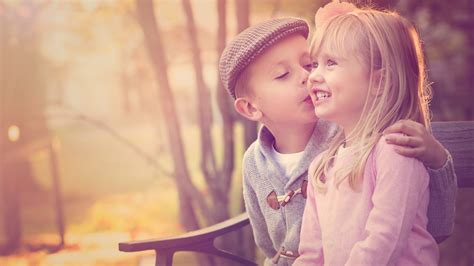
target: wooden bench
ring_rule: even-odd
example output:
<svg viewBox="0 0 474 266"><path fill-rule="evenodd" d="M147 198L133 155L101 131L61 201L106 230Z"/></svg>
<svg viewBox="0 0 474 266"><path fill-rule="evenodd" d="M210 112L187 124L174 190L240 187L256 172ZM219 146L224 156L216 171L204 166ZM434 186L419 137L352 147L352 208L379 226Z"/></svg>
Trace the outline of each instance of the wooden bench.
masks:
<svg viewBox="0 0 474 266"><path fill-rule="evenodd" d="M119 250L125 252L135 252L149 250L154 250L156 253L156 266L171 266L174 253L185 251L197 252L216 256L224 258L246 265L258 265L253 262L224 250L215 247L214 240L218 237L237 230L249 224L249 220L246 213L241 214L228 220L206 228L186 233L180 236L163 239L155 239L140 241L132 241L119 243ZM453 158L458 181L459 188L474 188L474 121L463 121L461 122L436 122L432 123L433 133L436 137L450 152Z"/></svg>

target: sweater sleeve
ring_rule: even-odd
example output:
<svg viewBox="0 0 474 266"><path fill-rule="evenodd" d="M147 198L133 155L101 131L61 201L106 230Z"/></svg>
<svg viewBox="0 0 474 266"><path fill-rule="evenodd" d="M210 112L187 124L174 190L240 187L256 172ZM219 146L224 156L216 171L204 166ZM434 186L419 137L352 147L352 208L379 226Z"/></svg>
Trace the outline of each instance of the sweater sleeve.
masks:
<svg viewBox="0 0 474 266"><path fill-rule="evenodd" d="M372 198L373 207L368 216L365 228L366 232L366 238L361 241L355 243L351 251L346 265L392 265L399 257L403 249L407 245L409 234L414 223L418 208L424 199L427 205L428 195L428 187L429 177L425 167L420 161L397 154L394 150L392 145L385 143L385 140L380 140L376 147L374 157L369 157L375 167L376 175L375 186Z"/></svg>
<svg viewBox="0 0 474 266"><path fill-rule="evenodd" d="M250 181L248 175L244 165L243 172L243 195L245 207L248 214L254 237L257 246L262 250L265 255L267 259L273 257L277 252L273 247L272 241L269 234L266 223L265 219L259 206L258 199Z"/></svg>
<svg viewBox="0 0 474 266"><path fill-rule="evenodd" d="M428 172L430 176L430 199L428 209L428 230L431 234L438 242L452 234L454 228L455 212L455 205L457 190L457 178L454 169L452 157L448 150L448 159L442 168L438 169L432 169L428 168Z"/></svg>
<svg viewBox="0 0 474 266"><path fill-rule="evenodd" d="M314 188L310 179L307 189L307 199L302 220L302 225L300 235L300 242L298 251L300 255L295 261L293 265L295 266L302 265L324 265L324 258L323 254L321 230L318 216ZM308 173L312 173L313 171L311 166Z"/></svg>

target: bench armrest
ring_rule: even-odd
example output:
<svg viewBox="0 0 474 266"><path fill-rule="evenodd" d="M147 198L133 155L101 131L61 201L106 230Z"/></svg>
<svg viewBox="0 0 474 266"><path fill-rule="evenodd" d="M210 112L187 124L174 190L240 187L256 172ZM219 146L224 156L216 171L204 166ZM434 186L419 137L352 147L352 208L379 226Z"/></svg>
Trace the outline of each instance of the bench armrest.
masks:
<svg viewBox="0 0 474 266"><path fill-rule="evenodd" d="M249 224L249 220L247 212L242 214L217 224L198 230L189 232L176 237L156 239L122 242L119 243L119 250L125 252L135 252L149 250L155 250L156 252L157 260L156 265L171 265L173 254L180 251L191 251L209 254L226 258L233 261L241 263L245 265L258 265L252 262L229 252L219 249L214 246L214 240L218 237L237 230Z"/></svg>

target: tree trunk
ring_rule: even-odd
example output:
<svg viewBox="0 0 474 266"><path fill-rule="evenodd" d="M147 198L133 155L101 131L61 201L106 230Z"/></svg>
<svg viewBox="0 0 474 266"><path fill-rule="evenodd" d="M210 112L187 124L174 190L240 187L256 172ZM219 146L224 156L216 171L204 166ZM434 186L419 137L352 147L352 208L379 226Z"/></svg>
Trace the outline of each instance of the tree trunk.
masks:
<svg viewBox="0 0 474 266"><path fill-rule="evenodd" d="M31 170L30 163L25 156L11 160L6 157L12 153L27 146L32 143L49 135L44 115L45 111L45 86L41 71L42 58L39 49L37 19L45 3L29 2L20 6L4 4L0 13L0 144L0 170L1 194L3 206L3 222L6 238L6 252L12 252L21 245L21 194L26 191L38 193L38 187ZM21 132L18 140L10 140L7 134L9 126L17 126ZM27 193L23 195L34 196ZM20 7L22 12L17 12Z"/></svg>
<svg viewBox="0 0 474 266"><path fill-rule="evenodd" d="M222 116L223 124L223 152L224 156L221 167L217 167L211 135L212 118L211 99L209 90L204 82L202 70L202 65L196 27L191 5L190 0L182 0L183 7L187 20L187 27L190 40L196 84L197 99L199 123L201 135L201 169L203 173L212 198L213 210L212 217L207 217L210 225L225 220L229 218L229 193L233 168L234 154L233 131L233 123L232 116L230 112L229 103L221 84L218 78L217 87L217 102ZM225 45L225 0L217 0L218 24L217 51L220 55ZM217 240L217 244L225 249L230 250L235 246L232 236L228 236ZM227 261L218 260L217 262L220 266Z"/></svg>
<svg viewBox="0 0 474 266"><path fill-rule="evenodd" d="M236 1L237 28L238 26L237 32L241 33L240 32L249 27L249 1L247 0ZM244 127L244 141L245 149L249 147L257 138L257 123L246 119L242 119Z"/></svg>
<svg viewBox="0 0 474 266"><path fill-rule="evenodd" d="M242 248L239 252L241 255L251 260L255 261L255 255L256 247L251 228L249 227L243 229L243 232L239 236L240 238L239 243L243 243ZM242 0L237 2L236 1L237 30L239 33L245 29L249 27L249 0ZM246 119L240 119L243 121L244 129L244 148L246 149L254 142L257 137L257 123ZM242 198L241 203L241 210L245 211L244 203Z"/></svg>
<svg viewBox="0 0 474 266"><path fill-rule="evenodd" d="M50 158L50 169L52 177L54 203L55 207L56 215L56 221L58 229L60 240L59 247L63 247L65 243L64 237L65 231L65 221L64 216L62 195L61 190L60 175L59 171L58 158L56 153L58 145L57 139L53 139L49 144Z"/></svg>
<svg viewBox="0 0 474 266"><path fill-rule="evenodd" d="M6 255L10 254L19 248L21 243L22 232L21 227L19 193L19 185L18 183L20 172L27 162L22 160L20 161L10 161L6 163L0 161L0 171L1 183L0 187L2 188L1 194L2 196L3 222L5 239L5 243L0 250L0 255Z"/></svg>
<svg viewBox="0 0 474 266"><path fill-rule="evenodd" d="M152 0L136 0L136 4L138 13L138 19L144 34L146 45L154 68L154 72L158 83L158 93L159 101L163 116L166 126L168 143L170 144L173 161L173 167L176 180L179 197L180 213L180 222L188 231L198 229L199 225L192 203L196 203L201 209L204 216L209 216L209 211L201 194L192 183L188 170L181 134L180 127L176 111L174 97L169 84L166 59L161 37L154 11L154 6Z"/></svg>
<svg viewBox="0 0 474 266"><path fill-rule="evenodd" d="M235 150L234 135L234 117L232 112L233 108L233 105L229 96L225 90L217 72L216 83L216 93L218 106L222 117L222 126L223 152L224 156L221 168L219 172L219 181L220 191L223 195L221 204L228 204L229 200L229 195L231 187L232 174L234 169L234 154ZM217 3L218 23L217 46L217 53L220 57L225 47L226 37L226 0L218 0ZM218 217L221 221L229 217L228 208L225 212ZM216 64L216 71L218 68L218 61ZM217 205L214 207L218 208L221 207Z"/></svg>
<svg viewBox="0 0 474 266"><path fill-rule="evenodd" d="M211 129L212 121L212 113L210 92L204 81L202 62L200 56L200 50L197 37L197 32L191 4L189 0L181 0L186 17L189 42L191 46L192 58L196 83L196 95L198 110L197 114L199 123L201 148L201 169L212 198L212 203L227 202L227 194L222 192L221 186L219 186L219 172L216 163L213 146ZM215 208L211 216L206 217L208 224L213 224L227 219L229 216L220 217L223 211L225 214L228 207L227 205L220 208Z"/></svg>

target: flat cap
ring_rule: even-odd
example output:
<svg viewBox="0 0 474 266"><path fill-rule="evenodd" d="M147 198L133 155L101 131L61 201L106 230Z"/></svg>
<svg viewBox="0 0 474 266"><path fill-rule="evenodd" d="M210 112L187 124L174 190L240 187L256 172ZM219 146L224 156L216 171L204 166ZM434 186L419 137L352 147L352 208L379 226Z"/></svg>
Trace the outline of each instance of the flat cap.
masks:
<svg viewBox="0 0 474 266"><path fill-rule="evenodd" d="M307 38L309 31L309 27L306 21L300 18L286 17L284 18L278 18L270 19L250 27L240 33L227 45L222 54L219 63L219 74L224 87L234 99L236 98L235 91L235 85L240 75L248 65L252 63L258 55L262 54L265 50L273 45L278 41L290 35L298 33Z"/></svg>

